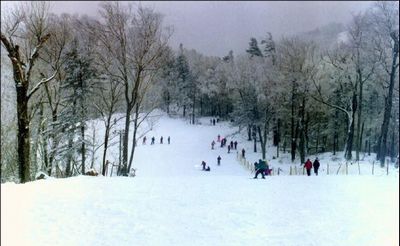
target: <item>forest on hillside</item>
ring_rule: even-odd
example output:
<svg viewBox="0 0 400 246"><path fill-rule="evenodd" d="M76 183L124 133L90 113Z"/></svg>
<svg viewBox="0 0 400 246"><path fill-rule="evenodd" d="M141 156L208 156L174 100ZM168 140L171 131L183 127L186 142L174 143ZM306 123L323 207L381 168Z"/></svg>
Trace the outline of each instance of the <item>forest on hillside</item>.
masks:
<svg viewBox="0 0 400 246"><path fill-rule="evenodd" d="M267 140L277 147L277 154L290 151L292 161L304 162L308 154L343 151L347 160L359 160L362 153L375 153L382 166L388 157L394 162L399 153L399 2L373 2L367 11L353 15L352 20L344 25L334 23L309 32L277 39L267 29L263 39L249 38L248 49L236 55L227 47L226 57L208 56L189 48L190 44L181 44L178 50L172 49L169 42L174 28L165 25L162 15L151 8L140 6L133 7L121 2L100 2L99 18L66 14L57 15L52 13L48 2L28 2L7 13L2 13L1 36L1 182L14 181L23 183L33 180L36 173L42 171L53 177L67 177L83 174L92 167L91 153L96 147L92 136L87 133L89 119L100 119L106 130L101 143L104 147L101 173L105 173L106 155L111 135L118 120L125 123L121 136L122 163L118 168L118 175L128 176L134 159L136 142L141 136L140 127L153 110L160 109L171 115L185 118L195 125L199 117L210 116L229 121L247 134L249 141L253 141L262 158L266 157Z"/></svg>

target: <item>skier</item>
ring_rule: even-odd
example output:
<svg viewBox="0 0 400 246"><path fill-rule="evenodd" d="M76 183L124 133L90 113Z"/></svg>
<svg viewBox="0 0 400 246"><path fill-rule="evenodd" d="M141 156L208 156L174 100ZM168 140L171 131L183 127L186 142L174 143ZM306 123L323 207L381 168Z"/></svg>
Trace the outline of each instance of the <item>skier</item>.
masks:
<svg viewBox="0 0 400 246"><path fill-rule="evenodd" d="M161 136L160 140L160 144L163 144L163 137Z"/></svg>
<svg viewBox="0 0 400 246"><path fill-rule="evenodd" d="M146 143L146 136L144 136L143 139L143 145L147 144Z"/></svg>
<svg viewBox="0 0 400 246"><path fill-rule="evenodd" d="M313 165L314 169L314 173L315 173L317 177L318 175L318 170L320 166L320 164L318 158L319 157L317 157L314 162Z"/></svg>
<svg viewBox="0 0 400 246"><path fill-rule="evenodd" d="M235 151L237 148L237 144L238 144L236 140L234 143L234 147Z"/></svg>
<svg viewBox="0 0 400 246"><path fill-rule="evenodd" d="M245 149L243 147L242 152L242 158L245 158Z"/></svg>
<svg viewBox="0 0 400 246"><path fill-rule="evenodd" d="M168 141L168 144L170 144L170 136L168 136L168 140L167 138Z"/></svg>
<svg viewBox="0 0 400 246"><path fill-rule="evenodd" d="M153 136L151 140L151 144L152 146L155 142L155 137Z"/></svg>
<svg viewBox="0 0 400 246"><path fill-rule="evenodd" d="M206 170L206 166L205 168L206 164L206 162L204 161L202 161L201 166L202 164L202 169L203 171Z"/></svg>
<svg viewBox="0 0 400 246"><path fill-rule="evenodd" d="M221 157L219 155L217 158L217 164L220 165Z"/></svg>
<svg viewBox="0 0 400 246"><path fill-rule="evenodd" d="M230 145L228 145L228 153L230 153L230 149L231 149Z"/></svg>
<svg viewBox="0 0 400 246"><path fill-rule="evenodd" d="M311 159L307 159L307 160L304 165L304 168L305 166L307 172L307 176L310 176L311 175L312 163L310 160Z"/></svg>
<svg viewBox="0 0 400 246"><path fill-rule="evenodd" d="M220 142L220 135L218 135L217 138L217 142Z"/></svg>
<svg viewBox="0 0 400 246"><path fill-rule="evenodd" d="M255 169L256 171L254 179L257 179L258 178L258 174L261 174L263 179L265 179L265 178L264 174L267 167L266 163L260 159L259 160L258 164L256 161L255 165Z"/></svg>
<svg viewBox="0 0 400 246"><path fill-rule="evenodd" d="M234 148L234 144L232 140L230 143L230 148L233 149Z"/></svg>
<svg viewBox="0 0 400 246"><path fill-rule="evenodd" d="M211 144L211 149L214 149L215 141L213 140Z"/></svg>

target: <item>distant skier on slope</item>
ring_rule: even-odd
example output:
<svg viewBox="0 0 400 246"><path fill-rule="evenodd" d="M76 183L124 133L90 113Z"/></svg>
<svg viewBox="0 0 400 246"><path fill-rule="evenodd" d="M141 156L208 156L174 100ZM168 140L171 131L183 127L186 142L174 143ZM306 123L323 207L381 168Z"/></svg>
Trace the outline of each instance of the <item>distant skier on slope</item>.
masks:
<svg viewBox="0 0 400 246"><path fill-rule="evenodd" d="M220 165L221 157L219 155L217 158L217 164Z"/></svg>

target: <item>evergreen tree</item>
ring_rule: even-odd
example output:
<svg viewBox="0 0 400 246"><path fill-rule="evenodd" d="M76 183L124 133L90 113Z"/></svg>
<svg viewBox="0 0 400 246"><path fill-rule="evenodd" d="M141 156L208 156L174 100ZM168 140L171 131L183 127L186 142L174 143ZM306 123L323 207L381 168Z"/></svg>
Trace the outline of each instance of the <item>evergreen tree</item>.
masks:
<svg viewBox="0 0 400 246"><path fill-rule="evenodd" d="M262 57L263 55L259 47L258 46L257 40L255 38L251 38L249 44L249 49L248 49L245 51L251 55L251 57L255 56Z"/></svg>
<svg viewBox="0 0 400 246"><path fill-rule="evenodd" d="M61 86L62 96L62 102L64 106L59 115L56 129L61 130L64 134L65 138L61 147L59 158L65 160L66 167L65 174L67 176L71 176L73 172L73 167L72 165L75 160L77 153L81 154L81 173L85 173L86 145L89 143L85 136L86 123L89 119L87 110L91 93L92 95L94 84L94 79L96 76L96 71L93 65L92 58L85 54L81 54L78 50L78 43L75 39L71 51L66 54L66 62L64 66L66 77ZM78 130L80 134L78 136Z"/></svg>

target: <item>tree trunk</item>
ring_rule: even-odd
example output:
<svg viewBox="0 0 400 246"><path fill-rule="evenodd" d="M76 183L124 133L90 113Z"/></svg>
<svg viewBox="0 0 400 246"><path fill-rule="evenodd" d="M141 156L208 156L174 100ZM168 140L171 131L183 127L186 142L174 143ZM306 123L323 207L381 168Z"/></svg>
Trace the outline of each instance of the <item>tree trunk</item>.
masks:
<svg viewBox="0 0 400 246"><path fill-rule="evenodd" d="M135 116L133 133L132 146L131 153L129 161L129 165L127 171L127 175L130 171L133 160L133 158L136 146L137 145L136 138L138 128L139 110L139 104L137 104L135 108Z"/></svg>
<svg viewBox="0 0 400 246"><path fill-rule="evenodd" d="M248 137L248 141L251 141L252 140L251 131L251 125L249 124L247 128Z"/></svg>
<svg viewBox="0 0 400 246"><path fill-rule="evenodd" d="M383 168L386 154L387 142L387 138L392 108L393 92L396 78L397 64L396 64L399 53L398 46L398 40L394 40L395 45L394 46L392 53L392 62L391 67L389 85L387 98L386 96L385 101L385 107L383 120L381 128L380 140L378 144L379 147L378 152L378 157L381 165Z"/></svg>
<svg viewBox="0 0 400 246"><path fill-rule="evenodd" d="M127 107L125 122L125 127L123 135L122 152L122 161L120 170L118 171L118 175L123 175L125 174L127 170L128 160L128 144L130 125L131 107L129 104Z"/></svg>
<svg viewBox="0 0 400 246"><path fill-rule="evenodd" d="M81 128L80 126L81 134L81 166L81 170L82 174L85 174L85 163L86 157L85 140L85 128L83 122L81 122Z"/></svg>
<svg viewBox="0 0 400 246"><path fill-rule="evenodd" d="M354 127L355 123L354 123L357 107L357 97L355 92L353 93L352 102L352 112L349 126L347 139L346 143L345 156L346 160L351 160L352 156L352 149L354 134Z"/></svg>
<svg viewBox="0 0 400 246"><path fill-rule="evenodd" d="M16 88L17 92L17 107L18 129L18 133L17 137L18 145L18 156L19 172L19 176L21 183L29 182L31 180L30 177L30 133L28 113L28 106L27 89L23 86L18 86L18 84Z"/></svg>
<svg viewBox="0 0 400 246"><path fill-rule="evenodd" d="M102 162L102 175L105 176L106 174L106 157L108 146L109 136L111 120L111 115L110 115L107 117L105 133L104 138L104 148Z"/></svg>

